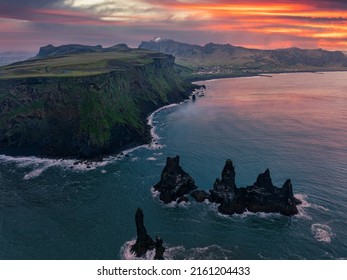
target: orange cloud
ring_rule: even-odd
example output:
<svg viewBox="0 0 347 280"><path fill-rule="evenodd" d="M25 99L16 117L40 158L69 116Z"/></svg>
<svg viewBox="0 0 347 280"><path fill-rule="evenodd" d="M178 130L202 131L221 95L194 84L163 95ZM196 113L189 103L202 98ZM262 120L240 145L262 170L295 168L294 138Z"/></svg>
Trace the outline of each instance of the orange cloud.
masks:
<svg viewBox="0 0 347 280"><path fill-rule="evenodd" d="M78 26L88 41L88 29L101 28L107 37L117 35L118 40L124 40L130 38L136 40L145 35L142 39L159 35L164 35L192 43L206 43L211 41L241 45L248 47L267 48L278 48L295 46L310 48L347 49L347 4L338 0L333 1L321 0L314 1L304 0L300 1L290 0L265 1L251 0L238 1L216 0L192 0L188 1L170 0L119 0L115 1L103 0L73 1L53 0L42 7L33 0L27 1L25 5L18 5L18 0L13 0L0 5L0 19L17 19L19 23L4 24L0 26L0 36L7 33L6 29L25 31L26 24L32 29L36 28L35 24L40 26L38 32L58 25L70 35L66 40L72 37L74 31L79 37ZM65 36L61 31L60 36Z"/></svg>

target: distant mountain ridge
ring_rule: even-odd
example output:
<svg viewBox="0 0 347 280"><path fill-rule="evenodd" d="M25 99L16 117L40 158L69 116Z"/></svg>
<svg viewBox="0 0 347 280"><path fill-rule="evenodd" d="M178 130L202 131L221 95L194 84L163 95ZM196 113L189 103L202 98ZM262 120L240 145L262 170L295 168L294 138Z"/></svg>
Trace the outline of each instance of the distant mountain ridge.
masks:
<svg viewBox="0 0 347 280"><path fill-rule="evenodd" d="M93 53L108 52L122 50L126 50L130 48L125 44L119 44L108 48L104 48L100 45L92 46L76 44L71 44L58 46L56 47L50 44L40 48L39 52L36 56L36 58L44 58L56 56L75 54L82 53Z"/></svg>
<svg viewBox="0 0 347 280"><path fill-rule="evenodd" d="M178 42L171 39L165 39L157 38L151 41L143 41L139 46L139 48L157 51L176 56L176 63L203 73L211 72L220 73L235 73L238 71L257 73L279 71L290 71L347 70L347 59L343 52L339 51L329 51L321 49L307 49L293 48L268 50L251 49L227 44L221 44L209 43L204 46L194 45Z"/></svg>
<svg viewBox="0 0 347 280"><path fill-rule="evenodd" d="M6 52L0 52L0 66L7 65L16 62L25 60L33 56L34 54L30 52L20 51L10 51Z"/></svg>

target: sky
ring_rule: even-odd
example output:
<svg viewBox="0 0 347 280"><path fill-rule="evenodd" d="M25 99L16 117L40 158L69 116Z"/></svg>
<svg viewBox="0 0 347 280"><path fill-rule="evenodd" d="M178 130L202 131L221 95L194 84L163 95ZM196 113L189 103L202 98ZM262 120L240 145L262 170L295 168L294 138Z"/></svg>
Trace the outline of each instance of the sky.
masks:
<svg viewBox="0 0 347 280"><path fill-rule="evenodd" d="M110 46L120 43L125 43L132 47L137 47L141 41L147 41L159 36L194 44L204 45L210 42L219 43L228 43L232 45L264 49L270 49L296 47L313 49L318 48L347 51L347 0L299 0L279 0L275 1L243 0L229 1L221 0L98 0L0 0L0 51L15 51L19 50L36 51L43 45L52 44L56 46L64 44L76 43L81 44Z"/></svg>

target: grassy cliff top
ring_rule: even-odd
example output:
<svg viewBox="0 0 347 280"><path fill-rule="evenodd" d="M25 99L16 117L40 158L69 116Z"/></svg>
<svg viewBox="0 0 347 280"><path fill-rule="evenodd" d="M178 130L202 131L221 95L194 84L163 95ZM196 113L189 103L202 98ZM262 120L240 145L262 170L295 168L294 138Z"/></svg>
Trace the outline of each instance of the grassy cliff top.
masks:
<svg viewBox="0 0 347 280"><path fill-rule="evenodd" d="M0 79L26 78L53 77L90 76L115 71L123 71L130 67L138 66L152 63L154 58L167 58L167 55L148 50L124 48L109 48L104 51L92 52L87 53L81 52L82 53L62 54L57 56L37 57L21 62L14 63L6 66L0 67Z"/></svg>

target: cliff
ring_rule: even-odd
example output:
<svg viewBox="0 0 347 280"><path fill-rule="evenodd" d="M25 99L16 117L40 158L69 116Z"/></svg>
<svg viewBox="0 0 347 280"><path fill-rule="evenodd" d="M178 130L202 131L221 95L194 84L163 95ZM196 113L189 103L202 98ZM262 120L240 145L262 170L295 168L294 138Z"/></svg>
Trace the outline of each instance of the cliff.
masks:
<svg viewBox="0 0 347 280"><path fill-rule="evenodd" d="M32 154L49 156L91 158L119 150L130 145L136 145L149 142L150 137L146 119L149 114L156 109L169 103L182 101L186 97L191 85L183 81L174 68L174 56L142 50L132 49L121 47L93 53L75 53L39 59L34 59L0 68L0 153Z"/></svg>

